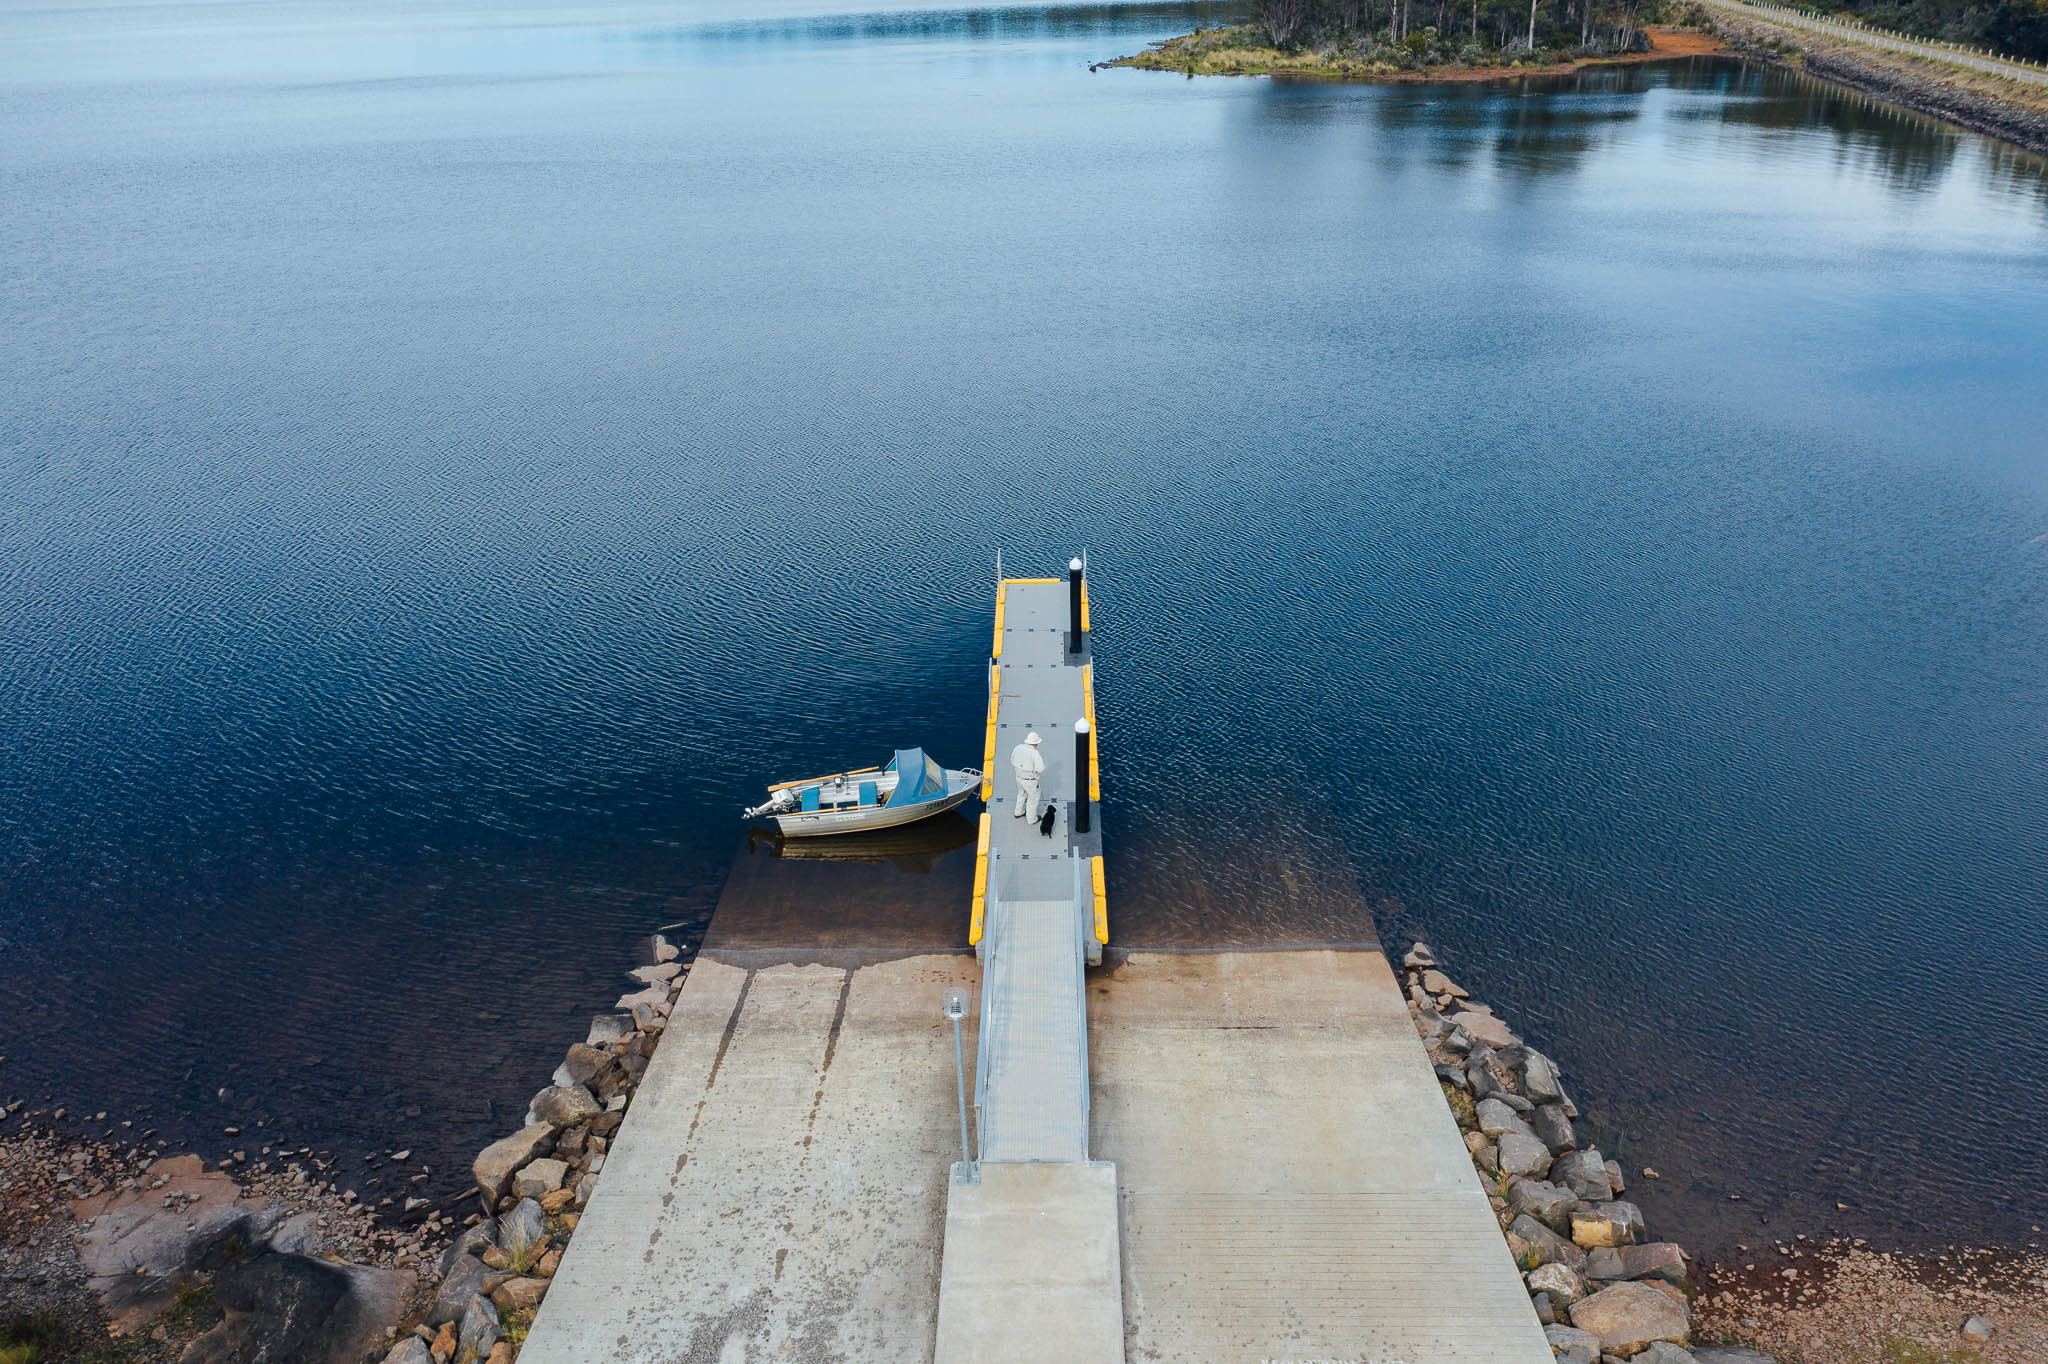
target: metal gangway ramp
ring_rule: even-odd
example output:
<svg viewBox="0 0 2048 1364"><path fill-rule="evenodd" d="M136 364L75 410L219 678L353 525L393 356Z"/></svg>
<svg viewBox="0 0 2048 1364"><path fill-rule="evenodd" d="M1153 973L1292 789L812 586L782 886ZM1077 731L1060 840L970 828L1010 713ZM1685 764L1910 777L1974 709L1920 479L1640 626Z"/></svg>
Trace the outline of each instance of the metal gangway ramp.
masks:
<svg viewBox="0 0 2048 1364"><path fill-rule="evenodd" d="M1124 1358L1115 1168L1088 1157L1089 1084L1085 973L1106 942L1091 639L1084 564L1076 558L1066 578L1006 578L998 582L984 766L984 802L969 939L984 967L975 1082L979 1159L956 1166L949 1195L935 1354L939 1364L1053 1358L1081 1362ZM1045 764L1038 803L1020 816L1010 752L1035 730ZM1040 819L1049 804L1055 812L1049 834Z"/></svg>

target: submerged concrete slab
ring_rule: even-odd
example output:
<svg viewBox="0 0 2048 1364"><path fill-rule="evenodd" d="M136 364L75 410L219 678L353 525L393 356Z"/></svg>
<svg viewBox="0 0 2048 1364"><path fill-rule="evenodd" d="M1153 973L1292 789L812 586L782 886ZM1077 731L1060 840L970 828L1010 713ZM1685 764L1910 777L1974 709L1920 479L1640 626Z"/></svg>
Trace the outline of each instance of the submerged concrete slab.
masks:
<svg viewBox="0 0 2048 1364"><path fill-rule="evenodd" d="M607 1160L598 1186L520 1356L524 1364L678 1364L698 1361L929 1360L934 1340L947 1186L959 1141L952 1034L938 1007L948 985L974 990L978 971L966 955L928 955L859 966L783 965L747 969L700 956Z"/></svg>
<svg viewBox="0 0 2048 1364"><path fill-rule="evenodd" d="M983 1163L977 1184L954 1184L949 1202L936 1345L937 1364L1026 1364L1030 1361L1058 1361L1062 1364L1117 1364L1124 1359L1116 1171L1108 1165Z"/></svg>
<svg viewBox="0 0 2048 1364"><path fill-rule="evenodd" d="M1090 1051L1094 1074L1091 1149L1119 1169L1127 1356L1132 1360L1324 1358L1546 1364L1552 1356L1385 959L1377 950L1133 955L1089 981Z"/></svg>

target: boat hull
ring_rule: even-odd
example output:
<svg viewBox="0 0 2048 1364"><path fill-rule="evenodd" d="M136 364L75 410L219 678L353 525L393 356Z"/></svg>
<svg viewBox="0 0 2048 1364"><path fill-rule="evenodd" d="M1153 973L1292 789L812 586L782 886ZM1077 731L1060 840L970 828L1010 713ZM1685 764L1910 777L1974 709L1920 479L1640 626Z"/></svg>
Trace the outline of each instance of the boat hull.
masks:
<svg viewBox="0 0 2048 1364"><path fill-rule="evenodd" d="M785 838L811 837L888 829L920 821L954 809L975 795L979 785L978 779L964 784L954 782L957 773L948 772L948 786L959 786L941 798L924 801L899 809L892 809L886 805L810 812L797 811L763 816Z"/></svg>

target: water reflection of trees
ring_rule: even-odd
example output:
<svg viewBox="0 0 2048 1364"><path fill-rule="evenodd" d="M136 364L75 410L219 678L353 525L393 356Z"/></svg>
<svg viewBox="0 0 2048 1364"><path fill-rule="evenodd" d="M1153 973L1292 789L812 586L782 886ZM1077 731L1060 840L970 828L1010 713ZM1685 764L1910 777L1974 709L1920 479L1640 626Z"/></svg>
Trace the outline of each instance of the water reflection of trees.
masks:
<svg viewBox="0 0 2048 1364"><path fill-rule="evenodd" d="M1978 138L1948 124L1823 78L1781 68L1718 60L1689 80L1673 80L1676 88L1714 93L1726 98L1674 108L1673 117L1711 120L1727 125L1829 138L1836 148L1838 163L1847 169L1872 174L1898 192L1916 194L1933 190L1950 174L1967 149L1978 148L1990 188L2001 193L2021 193L2040 201L2048 211L2048 161L1991 138ZM1764 156L1780 145L1790 150L1790 141L1757 140Z"/></svg>
<svg viewBox="0 0 2048 1364"><path fill-rule="evenodd" d="M708 47L765 48L849 43L1013 40L1142 36L1151 38L1210 22L1204 0L1165 4L1030 5L908 9L709 20L641 29L632 36L643 44L690 44Z"/></svg>
<svg viewBox="0 0 2048 1364"><path fill-rule="evenodd" d="M1530 179L1573 172L1609 131L1639 120L1643 111L1644 67L1597 68L1567 76L1464 83L1332 86L1329 82L1270 80L1258 110L1262 123L1309 124L1364 118L1383 131L1405 135L1378 139L1375 149L1393 162L1423 160L1448 170L1483 164L1512 176Z"/></svg>
<svg viewBox="0 0 2048 1364"><path fill-rule="evenodd" d="M1652 90L1669 92L1657 106L1659 117L1801 136L1752 138L1759 154L1812 155L1811 137L1829 139L1844 167L1876 176L1894 190L1915 195L1936 187L1959 163L1981 167L1993 192L2025 194L2048 212L2048 160L1811 75L1723 58L1699 58L1642 65L1588 68L1570 75L1495 82L1335 87L1323 82L1267 81L1257 110L1261 122L1301 124L1364 120L1399 137L1378 138L1374 151L1389 164L1425 161L1448 170L1482 164L1510 176L1531 179L1575 173L1610 131L1642 118Z"/></svg>

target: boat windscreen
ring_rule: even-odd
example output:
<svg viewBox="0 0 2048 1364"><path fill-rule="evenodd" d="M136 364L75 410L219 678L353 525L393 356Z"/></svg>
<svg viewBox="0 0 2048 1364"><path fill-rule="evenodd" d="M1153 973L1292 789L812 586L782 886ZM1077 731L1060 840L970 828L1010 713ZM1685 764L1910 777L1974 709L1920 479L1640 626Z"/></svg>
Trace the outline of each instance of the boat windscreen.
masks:
<svg viewBox="0 0 2048 1364"><path fill-rule="evenodd" d="M888 802L892 808L936 799L944 795L945 787L942 769L919 748L897 751L889 767L898 773L899 781Z"/></svg>

